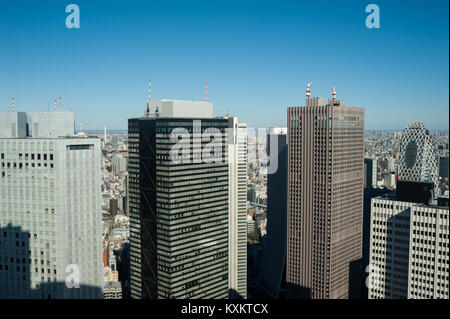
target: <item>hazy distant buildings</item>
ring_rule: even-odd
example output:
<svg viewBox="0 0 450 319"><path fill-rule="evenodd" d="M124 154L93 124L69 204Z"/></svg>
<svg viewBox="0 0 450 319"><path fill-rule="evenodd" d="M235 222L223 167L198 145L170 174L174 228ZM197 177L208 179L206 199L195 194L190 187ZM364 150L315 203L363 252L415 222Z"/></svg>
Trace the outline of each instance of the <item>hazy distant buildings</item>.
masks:
<svg viewBox="0 0 450 319"><path fill-rule="evenodd" d="M229 215L230 177L228 159L227 130L231 119L214 117L211 103L204 102L159 100L152 102L149 108L153 113L147 112L145 117L130 119L128 132L129 160L130 264L131 298L227 298L229 294ZM237 216L231 217L238 225L235 239L241 237L240 226L242 222L239 214L242 203L241 194L238 190L235 194ZM237 260L237 290L241 290L239 271L241 263ZM238 176L235 185L242 183L243 177ZM239 244L235 253L241 254Z"/></svg>
<svg viewBox="0 0 450 319"><path fill-rule="evenodd" d="M262 250L260 271L258 275L258 288L262 290L269 298L276 299L283 297L285 293L286 239L287 198L287 128L272 128L268 138L268 149L277 152L277 170L272 174L268 174L267 183L267 235L261 239ZM271 148L272 142L276 142L276 148Z"/></svg>
<svg viewBox="0 0 450 319"><path fill-rule="evenodd" d="M98 138L59 137L58 133L51 133L52 138L0 138L1 169L0 184L0 298L103 298L101 230L100 159L100 144ZM66 279L71 273L78 273L80 288L67 288Z"/></svg>
<svg viewBox="0 0 450 319"><path fill-rule="evenodd" d="M115 155L112 159L112 171L117 174L118 174L126 172L127 168L127 158L126 158L122 155Z"/></svg>
<svg viewBox="0 0 450 319"><path fill-rule="evenodd" d="M347 298L349 289L349 263L362 257L363 194L364 178L364 109L345 106L344 101L326 101L320 98L312 98L306 100L306 107L288 107L288 196L287 219L287 260L286 269L287 293L289 298Z"/></svg>

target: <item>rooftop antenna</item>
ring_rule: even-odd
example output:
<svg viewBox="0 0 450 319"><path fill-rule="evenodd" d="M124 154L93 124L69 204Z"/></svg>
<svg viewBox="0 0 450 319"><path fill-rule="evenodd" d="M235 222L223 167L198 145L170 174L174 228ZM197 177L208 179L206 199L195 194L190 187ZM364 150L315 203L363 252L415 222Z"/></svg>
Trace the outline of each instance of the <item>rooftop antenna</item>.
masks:
<svg viewBox="0 0 450 319"><path fill-rule="evenodd" d="M15 112L15 99L16 98L12 97L12 112Z"/></svg>
<svg viewBox="0 0 450 319"><path fill-rule="evenodd" d="M229 117L230 116L229 109L227 109L227 117Z"/></svg>
<svg viewBox="0 0 450 319"><path fill-rule="evenodd" d="M60 95L59 100L59 107L61 111L62 109L62 100Z"/></svg>
<svg viewBox="0 0 450 319"><path fill-rule="evenodd" d="M311 87L311 81L309 81L309 83L307 85L306 93L307 99L311 99L310 98L311 93L310 95Z"/></svg>
<svg viewBox="0 0 450 319"><path fill-rule="evenodd" d="M332 91L333 101L333 105L336 101L336 93L335 88L336 87L332 86Z"/></svg>
<svg viewBox="0 0 450 319"><path fill-rule="evenodd" d="M150 113L150 109L151 93L151 80L149 80L149 93L147 105L146 110L146 116L148 117Z"/></svg>
<svg viewBox="0 0 450 319"><path fill-rule="evenodd" d="M207 81L205 81L205 100L207 103Z"/></svg>
<svg viewBox="0 0 450 319"><path fill-rule="evenodd" d="M56 103L57 101L55 97L54 102L54 111L56 111L56 106L57 108Z"/></svg>

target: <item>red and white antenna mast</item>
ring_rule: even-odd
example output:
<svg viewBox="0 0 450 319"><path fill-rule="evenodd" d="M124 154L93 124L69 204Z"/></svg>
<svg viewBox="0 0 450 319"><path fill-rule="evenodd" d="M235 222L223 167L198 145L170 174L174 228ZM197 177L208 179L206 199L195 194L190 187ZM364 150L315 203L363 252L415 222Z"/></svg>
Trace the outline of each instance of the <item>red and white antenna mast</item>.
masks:
<svg viewBox="0 0 450 319"><path fill-rule="evenodd" d="M147 116L148 117L150 113L150 109L151 93L151 80L149 80L148 91L149 89L148 96L148 103L147 101L145 116Z"/></svg>
<svg viewBox="0 0 450 319"><path fill-rule="evenodd" d="M205 100L207 103L207 81L205 81Z"/></svg>
<svg viewBox="0 0 450 319"><path fill-rule="evenodd" d="M336 87L332 86L332 93L333 99L333 103L336 102L336 93L335 88Z"/></svg>
<svg viewBox="0 0 450 319"><path fill-rule="evenodd" d="M55 97L54 102L54 111L56 111L56 107L58 107L56 105L57 101Z"/></svg>
<svg viewBox="0 0 450 319"><path fill-rule="evenodd" d="M306 95L307 99L310 99L311 91L311 81L307 84Z"/></svg>
<svg viewBox="0 0 450 319"><path fill-rule="evenodd" d="M62 109L62 99L60 95L59 100L59 107L61 111Z"/></svg>
<svg viewBox="0 0 450 319"><path fill-rule="evenodd" d="M16 98L12 97L12 112L15 112L15 99Z"/></svg>

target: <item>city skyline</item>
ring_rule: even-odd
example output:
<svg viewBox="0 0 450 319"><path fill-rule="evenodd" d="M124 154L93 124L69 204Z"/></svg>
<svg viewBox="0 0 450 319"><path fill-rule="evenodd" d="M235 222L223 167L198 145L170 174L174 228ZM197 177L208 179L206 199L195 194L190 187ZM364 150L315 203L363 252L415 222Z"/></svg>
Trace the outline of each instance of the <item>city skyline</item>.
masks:
<svg viewBox="0 0 450 319"><path fill-rule="evenodd" d="M144 112L147 98L147 80L152 79L152 98L204 100L204 83L208 81L208 99L216 104L216 115L225 115L227 110L251 127L286 126L286 110L289 105L302 105L307 81L312 81L312 96L331 98L331 85L335 85L338 98L346 99L349 105L360 105L366 109L366 129L400 129L419 118L432 130L448 130L448 2L440 1L434 6L425 6L419 1L379 1L381 29L367 29L364 23L368 13L364 12L367 4L355 1L338 4L330 1L270 3L266 2L226 3L148 3L136 1L133 6L101 1L91 2L77 1L80 11L80 29L69 29L63 24L66 18L65 3L43 2L28 4L25 11L17 3L2 3L0 13L0 43L4 43L0 63L0 111L11 109L11 98L15 97L17 110L42 111L53 108L53 100L62 95L63 108L76 112L76 130L81 123L84 129L126 129L126 119Z"/></svg>
<svg viewBox="0 0 450 319"><path fill-rule="evenodd" d="M40 1L0 1L0 299L159 299L149 304L181 315L264 314L277 317L273 299L449 299L450 262L449 169L449 2L438 0L428 3L419 0L337 1L328 0L166 1ZM299 304L282 302L284 311ZM175 299L175 307L161 299Z"/></svg>

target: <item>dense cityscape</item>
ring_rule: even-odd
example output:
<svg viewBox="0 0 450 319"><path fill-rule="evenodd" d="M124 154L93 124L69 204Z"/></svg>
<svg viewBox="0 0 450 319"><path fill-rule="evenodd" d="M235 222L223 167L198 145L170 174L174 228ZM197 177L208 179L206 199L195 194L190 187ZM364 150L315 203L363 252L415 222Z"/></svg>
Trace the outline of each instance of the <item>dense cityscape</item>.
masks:
<svg viewBox="0 0 450 319"><path fill-rule="evenodd" d="M0 300L88 299L113 305L148 302L159 317L160 302L176 314L208 317L232 314L274 315L281 310L271 306L302 308L297 300L376 300L450 299L449 135L448 122L448 31L441 28L448 25L448 3L437 2L424 9L414 1L408 10L424 18L423 29L391 14L404 7L388 2L355 6L324 0L306 5L309 11L295 3L253 5L248 3L213 9L194 3L124 5L116 3L99 8L99 3L83 3L86 22L80 30L80 4L65 4L65 21L17 21L19 6L0 4L0 41L20 39L20 52L1 51L0 70ZM34 30L41 24L44 33L64 48L57 54ZM56 80L53 74L72 62L72 74ZM35 83L25 90L18 80L29 73ZM62 10L44 0L46 15ZM49 90L63 92L48 103ZM23 48L29 41L32 60ZM2 59L20 68L19 75ZM225 27L223 22L235 20L237 25ZM51 77L41 70L51 65ZM183 27L168 27L175 20ZM380 12L386 15L380 27ZM139 39L148 31L150 39ZM300 29L305 39L296 38ZM59 39L72 37L62 45ZM9 23L12 30L2 32Z"/></svg>
<svg viewBox="0 0 450 319"><path fill-rule="evenodd" d="M1 133L0 143L2 162L2 207L9 207L2 216L1 225L4 230L2 248L1 252L4 262L0 267L2 281L1 298L60 298L75 297L86 298L95 296L108 299L151 298L183 298L187 296L201 298L352 298L360 299L371 298L415 298L413 290L426 290L429 298L448 298L448 254L449 250L448 235L448 200L449 196L448 161L449 154L448 131L438 131L430 132L422 123L413 123L402 131L363 131L363 109L346 107L344 102L336 99L335 95L327 102L323 99L309 97L310 85L307 86L306 107L288 109L293 112L311 109L318 113L333 109L334 114L347 114L351 111L358 110L359 117L341 117L334 115L329 124L332 130L320 130L322 124L327 122L316 121L312 129L316 132L333 132L337 137L329 136L330 152L338 154L340 149L335 149L330 145L339 145L337 130L343 127L346 138L354 138L351 134L353 127L357 127L360 133L355 140L364 138L364 142L356 145L355 161L343 166L343 175L358 169L361 171L354 176L355 183L353 204L358 203L357 205L345 206L343 211L333 212L333 205L323 211L332 214L332 218L337 219L353 210L352 224L356 231L357 237L347 236L335 243L347 242L353 250L354 256L340 261L336 258L335 263L342 263L351 269L341 274L345 289L341 289L338 295L331 295L328 289L324 292L312 285L305 291L290 287L297 277L290 279L285 275L290 253L304 259L287 244L286 238L290 238L289 218L293 218L297 212L304 214L301 210L297 211L291 202L302 198L291 188L295 185L288 176L294 172L293 163L288 164L288 158L295 158L287 151L294 147L295 137L289 138L297 126L294 121L296 115L289 114L288 123L293 124L287 127L254 130L238 122L237 117L214 117L213 112L213 104L207 101L203 102L168 100L149 100L144 115L136 119L137 123L147 123L147 121L163 121L156 126L161 128L155 131L155 126L149 126L150 133L145 133L138 128L137 133L121 131L108 132L106 126L103 131L75 131L74 112L64 111L62 105L52 111L28 113L12 111L0 113ZM164 229L164 220L157 216L154 223L140 224L147 221L140 216L146 209L139 205L139 197L149 205L147 213L160 208L171 214L180 211L174 207L186 207L183 211L192 212L215 203L215 207L222 207L223 225L226 237L217 237L215 242L221 238L225 239L222 253L217 256L223 266L216 265L213 269L222 270L221 280L212 288L205 289L198 278L181 290L170 287L178 287L169 281L169 287L162 286L160 287L156 278L152 289L145 291L142 287L149 287L136 269L146 266L157 267L158 271L167 269L169 274L173 271L177 272L176 264L180 257L174 259L174 264L167 262L163 264L156 263L140 264L140 257L145 259L142 239L132 241L134 237L151 236L145 240L160 242L165 238L156 229ZM433 263L429 274L439 285L430 291L428 285L413 285L407 267L401 274L405 281L402 288L405 294L389 294L387 287L381 295L371 291L371 284L366 284L366 278L372 274L367 265L374 265L386 269L387 265L379 262L376 256L379 236L374 236L374 231L378 229L373 217L376 210L377 200L391 200L394 204L397 196L398 203L427 207L431 212L438 211L441 216L441 220L434 218L433 223L442 222L439 245L445 251L440 251L443 259L439 259L443 264L443 268ZM100 198L92 197L94 203L100 199L101 215L94 209L91 216L85 216L89 220L101 219L101 234L102 238L101 253L102 276L92 278L84 284L96 286L103 292L101 296L87 290L79 295L72 295L61 287L55 288L51 285L42 289L42 282L52 282L56 284L65 278L64 269L60 269L64 264L75 260L77 245L71 242L71 236L65 237L58 231L58 218L63 218L72 228L75 233L96 232L96 227L92 228L93 224L80 224L73 220L70 225L71 208L74 213L78 206L83 207L83 191L79 191L75 186L85 183L76 165L70 163L68 154L66 166L74 180L69 177L64 178L52 170L59 172L61 161L59 157L64 155L58 153L59 143L66 144L65 148L79 154L69 157L75 159L96 160L97 155L101 160L101 165L87 164L88 169L94 167L99 172L91 171L89 178L96 176L98 180L89 180L94 185L98 185ZM219 197L213 191L213 197L207 195L215 188L220 189L218 182L214 182L208 187L204 187L205 181L212 178L200 179L197 193L207 192L200 196L182 196L179 201L183 205L177 204L176 200L172 202L174 206L156 204L167 195L150 200L142 190L136 192L134 188L146 186L145 177L150 178L155 175L145 175L152 171L160 175L158 168L147 167L141 159L129 151L131 145L138 154L144 154L144 149L136 143L145 140L147 146L154 145L147 136L157 136L158 132L168 132L167 139L164 145L171 145L165 175L173 169L178 172L181 168L190 169L191 173L176 174L166 180L182 184L188 180L193 189L196 183L193 177L199 178L206 173L218 176L212 180L225 180L223 197L226 201L216 202ZM175 161L178 157L173 154L181 154L179 150L173 153L175 141L183 141L182 136L174 140L172 135L174 131L179 129L179 125L185 125L185 132L188 136L187 143L189 147L195 144L194 135L191 141L190 132L195 132L195 120L200 124L208 120L217 120L210 129L222 126L230 128L227 132L228 138L219 141L219 154L216 148L212 148L213 161L206 161L202 150L203 159L196 164L204 174L197 175L196 171L189 168L193 164L185 164ZM195 234L203 233L209 237L214 236L210 229L204 226L209 219L197 217L189 223L201 222L198 226L190 227L182 231L184 242L191 240L190 248L194 253L199 247ZM17 255L25 256L25 252L18 253L16 248L20 241L9 241L8 236L18 238L20 234L13 235L16 229L26 233L34 232L34 238L45 238L34 243L28 234L29 242L22 242L22 247L35 247L27 258L7 258L10 256ZM61 188L76 195L80 203L73 202L66 207L49 194ZM17 271L23 272L23 280L31 280L31 290L27 286L25 291L15 278L14 264L18 264ZM152 234L134 230L137 222L142 227L155 227ZM74 256L59 254L59 249L69 249L74 246ZM40 254L36 251L45 242L50 252L47 258L41 257L47 254L44 249ZM304 160L311 161L312 174L315 174L318 157ZM335 160L331 166L330 179L333 174L338 175L333 169L340 167L339 160ZM175 228L167 227L166 236L175 236L179 231ZM77 265L86 271L95 272L89 260L87 265ZM203 137L198 145L205 149L210 138ZM196 252L197 259L203 255L205 259L199 265L204 265L209 259L207 254ZM38 264L44 265L46 259L48 274L44 276L46 268L42 268L40 278ZM164 125L168 125L167 120L175 121L169 131L163 129ZM29 214L34 212L39 217L27 218L22 215L25 211ZM230 257L233 253L241 258L242 262L234 262ZM174 192L172 196L180 194L173 186L165 191L169 193ZM335 185L326 182L323 186L331 192ZM410 212L402 210L390 212L393 216ZM217 167L224 167L229 173L224 175L216 175L222 171ZM203 134L208 134L208 127L198 126ZM183 220L183 215L176 214L169 218ZM203 198L200 206L192 206L198 198ZM211 279L211 271L202 278L207 282ZM67 181L69 186L74 185L75 189L60 187ZM400 254L408 263L413 256ZM302 269L290 268L293 273L304 273ZM67 217L57 213L59 209L66 210ZM156 154L169 147L161 148L155 145ZM343 155L341 163L347 163L349 156ZM59 247L55 240L66 242L65 246ZM350 146L343 146L346 155L351 150ZM97 151L91 156L82 153L93 150ZM230 156L227 161L217 160L226 155ZM187 156L194 156L195 152L188 149ZM317 271L328 263L320 265L313 262L318 267ZM438 242L433 241L433 250L437 248ZM241 177L237 180L232 183L232 176ZM190 274L191 276L202 273L198 270ZM332 246L328 246L327 252L332 254ZM24 183L30 177L33 184ZM31 203L41 198L37 206ZM304 166L301 177L307 174ZM197 118L192 117L196 112L201 115ZM322 208L314 208L317 215ZM332 200L337 202L339 197L335 195ZM214 252L221 246L213 245ZM36 264L36 275L31 271ZM318 236L317 232L313 230L312 236ZM293 154L301 154L301 148ZM321 226L333 228L332 224ZM96 193L91 187L86 190ZM200 211L211 212L211 208ZM49 214L59 216L52 219ZM379 222L384 226L391 223ZM58 249L51 248L52 242ZM156 178L156 181L163 181L163 178ZM211 297L211 291L218 291ZM394 257L393 264L399 263ZM241 156L235 155L239 149ZM232 153L237 157L232 161ZM147 196L155 196L154 191ZM129 160L134 157L135 164ZM42 217L41 213L45 206L45 211ZM133 193L141 196L134 198ZM411 245L409 236L406 241ZM163 253L156 250L153 254ZM136 166L138 170L129 170ZM292 200L289 194L295 194ZM133 217L133 211L139 213ZM294 241L296 237L291 237L290 241ZM215 169L208 169L212 164ZM406 165L402 172L401 165ZM77 246L83 251L85 247ZM175 245L175 253L179 248ZM350 239L355 240L351 245ZM325 164L328 157L324 157ZM25 262L22 270L20 266ZM95 258L95 249L92 256ZM411 168L417 170L410 172ZM158 182L161 186L166 184ZM313 247L307 249L320 249ZM27 128L32 128L31 133ZM441 271L446 275L441 276ZM437 229L435 225L430 227ZM47 234L53 234L50 238ZM25 274L29 270L31 274ZM242 171L243 175L237 174ZM155 209L152 205L157 205ZM95 236L91 239L99 238Z"/></svg>

